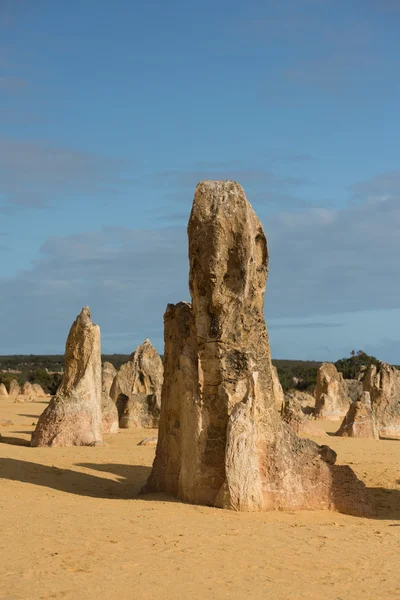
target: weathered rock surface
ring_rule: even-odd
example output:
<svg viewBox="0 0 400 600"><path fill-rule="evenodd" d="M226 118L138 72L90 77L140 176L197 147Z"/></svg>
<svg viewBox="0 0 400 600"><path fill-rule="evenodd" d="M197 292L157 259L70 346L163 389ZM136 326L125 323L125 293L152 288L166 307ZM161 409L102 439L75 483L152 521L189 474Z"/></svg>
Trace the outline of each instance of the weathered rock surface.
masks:
<svg viewBox="0 0 400 600"><path fill-rule="evenodd" d="M21 393L21 389L19 384L17 380L16 379L12 379L9 385L9 395L12 396L17 396Z"/></svg>
<svg viewBox="0 0 400 600"><path fill-rule="evenodd" d="M161 392L163 377L163 365L159 355L148 339L135 350L127 364L122 365L111 386L110 395L117 407L119 418L119 427L124 428L136 427L151 428L157 428L159 423Z"/></svg>
<svg viewBox="0 0 400 600"><path fill-rule="evenodd" d="M109 394L112 386L113 381L117 374L117 369L113 365L113 364L109 362L104 362L102 369L102 391Z"/></svg>
<svg viewBox="0 0 400 600"><path fill-rule="evenodd" d="M102 425L102 433L119 433L119 424L118 411L116 406L107 393L104 390L101 395L101 403Z"/></svg>
<svg viewBox="0 0 400 600"><path fill-rule="evenodd" d="M351 403L346 384L342 374L338 372L334 364L330 363L323 363L318 370L315 394L316 399L315 406L315 417L328 420L337 420L342 418L346 415Z"/></svg>
<svg viewBox="0 0 400 600"><path fill-rule="evenodd" d="M41 398L46 397L46 394L43 389L41 385L36 383L33 383L32 386L33 390L33 394L38 398Z"/></svg>
<svg viewBox="0 0 400 600"><path fill-rule="evenodd" d="M85 306L73 324L67 339L65 357L65 369L62 381L56 395L52 400L40 417L35 430L32 435L31 446L47 446L94 445L102 443L101 390L101 367L100 328L92 323L89 308Z"/></svg>
<svg viewBox="0 0 400 600"><path fill-rule="evenodd" d="M364 391L370 392L372 410L374 414L377 428L380 437L389 437L400 438L400 371L393 367L381 362L378 366L372 365L368 368L363 379L363 383Z"/></svg>
<svg viewBox="0 0 400 600"><path fill-rule="evenodd" d="M23 385L21 391L21 395L30 396L35 395L35 392L32 383L31 383L28 381L26 381Z"/></svg>
<svg viewBox="0 0 400 600"><path fill-rule="evenodd" d="M282 420L289 425L297 434L307 436L324 436L326 435L324 431L320 429L311 416L310 412L305 412L298 396L298 392L289 392L285 395L285 399L281 411Z"/></svg>
<svg viewBox="0 0 400 600"><path fill-rule="evenodd" d="M0 426L5 427L12 426L14 425L14 421L7 419L0 419Z"/></svg>
<svg viewBox="0 0 400 600"><path fill-rule="evenodd" d="M3 383L0 383L0 396L8 396L7 388L6 387Z"/></svg>
<svg viewBox="0 0 400 600"><path fill-rule="evenodd" d="M300 404L302 411L305 415L314 415L315 407L315 396L307 392L295 389L293 389L288 392L290 396L296 400Z"/></svg>
<svg viewBox="0 0 400 600"><path fill-rule="evenodd" d="M346 437L371 438L379 439L378 430L375 419L375 415L372 409L370 396L370 392L362 392L362 393L358 400L352 403L336 435Z"/></svg>
<svg viewBox="0 0 400 600"><path fill-rule="evenodd" d="M285 401L285 395L282 386L280 382L277 368L274 366L272 366L272 382L273 390L275 401L275 406L280 410L281 410Z"/></svg>
<svg viewBox="0 0 400 600"><path fill-rule="evenodd" d="M363 391L363 386L362 381L355 379L343 379L346 389L347 394L353 403L359 400Z"/></svg>
<svg viewBox="0 0 400 600"><path fill-rule="evenodd" d="M119 430L119 420L117 408L110 396L110 390L114 379L117 373L117 371L111 362L104 362L102 370L102 386L101 401L102 423L102 433L117 433Z"/></svg>
<svg viewBox="0 0 400 600"><path fill-rule="evenodd" d="M365 499L365 489L350 469L332 465L336 456L333 450L297 436L282 420L276 408L268 337L263 314L263 300L267 274L268 255L266 241L261 225L240 186L234 182L206 182L197 185L189 226L190 288L193 304L168 305L165 315L165 368L158 442L153 469L144 491L164 491L190 502L247 511L334 507L346 511L360 510Z"/></svg>

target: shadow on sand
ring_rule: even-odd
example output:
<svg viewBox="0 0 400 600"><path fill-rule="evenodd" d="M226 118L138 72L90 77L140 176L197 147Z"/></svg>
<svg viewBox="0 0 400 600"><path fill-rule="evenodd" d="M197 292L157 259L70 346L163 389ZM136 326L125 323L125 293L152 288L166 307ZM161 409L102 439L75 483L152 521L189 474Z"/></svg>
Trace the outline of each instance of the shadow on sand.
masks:
<svg viewBox="0 0 400 600"><path fill-rule="evenodd" d="M68 493L96 498L119 499L131 499L138 496L150 473L150 467L133 465L109 464L98 465L94 464L88 464L76 465L100 470L117 475L120 480L116 481L111 479L67 469L63 469L52 466L48 466L37 463L8 458L0 459L0 479L6 479L45 487Z"/></svg>
<svg viewBox="0 0 400 600"><path fill-rule="evenodd" d="M118 477L118 481L86 473L44 465L37 463L8 458L0 459L0 479L6 479L44 487L68 493L95 498L112 499L133 499L138 496L150 473L151 467L139 465L80 463L75 466L112 474ZM373 510L366 518L384 520L400 520L400 490L380 488L367 488L367 494ZM140 497L143 499L176 502L180 501L163 494L148 494ZM360 506L360 515L355 510L347 511L343 502L343 513L351 512L355 516L365 516L364 507ZM346 469L339 474L343 483L343 476L346 475ZM337 504L340 511L341 504Z"/></svg>

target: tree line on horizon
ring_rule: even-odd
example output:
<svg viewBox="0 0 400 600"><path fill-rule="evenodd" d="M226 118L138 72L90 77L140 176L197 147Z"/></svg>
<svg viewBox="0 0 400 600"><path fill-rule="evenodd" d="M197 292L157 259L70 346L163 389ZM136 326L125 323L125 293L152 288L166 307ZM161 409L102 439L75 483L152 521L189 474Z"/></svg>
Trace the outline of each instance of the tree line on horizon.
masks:
<svg viewBox="0 0 400 600"><path fill-rule="evenodd" d="M64 364L64 355L10 355L8 356L0 356L0 383L4 383L8 389L11 380L16 379L21 386L27 381L40 384L47 393L55 394L61 381ZM315 387L318 369L323 361L313 361L295 360L273 359L272 363L277 369L279 378L284 391L295 389L312 393ZM378 364L379 360L361 350L357 351L352 350L349 357L340 359L334 363L338 371L342 373L345 379L355 379L363 368L366 368L372 364ZM131 354L103 354L102 362L110 362L117 370L130 359ZM398 365L392 365L399 369Z"/></svg>

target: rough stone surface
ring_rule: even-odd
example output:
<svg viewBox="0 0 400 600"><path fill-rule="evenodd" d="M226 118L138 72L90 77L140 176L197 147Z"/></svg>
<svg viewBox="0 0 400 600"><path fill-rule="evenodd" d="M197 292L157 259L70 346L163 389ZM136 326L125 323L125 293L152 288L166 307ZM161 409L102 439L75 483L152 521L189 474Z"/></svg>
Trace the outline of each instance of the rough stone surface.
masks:
<svg viewBox="0 0 400 600"><path fill-rule="evenodd" d="M31 383L28 381L26 381L23 385L21 390L21 394L23 395L30 396L35 395L35 392L32 383Z"/></svg>
<svg viewBox="0 0 400 600"><path fill-rule="evenodd" d="M316 399L315 406L315 417L328 420L337 420L342 418L346 415L351 403L347 388L342 374L338 372L334 364L330 363L323 363L318 370L315 394Z"/></svg>
<svg viewBox="0 0 400 600"><path fill-rule="evenodd" d="M285 399L281 411L282 420L289 425L297 434L308 436L326 436L325 432L320 429L312 418L310 413L305 412L296 392L290 392L285 395Z"/></svg>
<svg viewBox="0 0 400 600"><path fill-rule="evenodd" d="M66 344L64 375L57 393L40 417L35 430L32 435L31 446L47 446L96 445L102 443L101 390L101 369L100 328L91 322L89 307L84 307L72 326Z"/></svg>
<svg viewBox="0 0 400 600"><path fill-rule="evenodd" d="M363 386L362 381L355 379L343 379L346 388L347 394L353 403L359 400L363 391Z"/></svg>
<svg viewBox="0 0 400 600"><path fill-rule="evenodd" d="M12 379L9 385L9 395L12 396L18 396L21 392L21 390L20 385L19 385L17 380L13 379Z"/></svg>
<svg viewBox="0 0 400 600"><path fill-rule="evenodd" d="M393 367L381 362L378 366L372 365L368 368L363 379L363 385L364 391L370 392L372 410L374 414L377 428L380 437L400 438L400 371Z"/></svg>
<svg viewBox="0 0 400 600"><path fill-rule="evenodd" d="M281 384L279 378L278 372L276 367L272 365L272 382L273 390L275 401L275 406L280 410L281 410L285 401L285 395Z"/></svg>
<svg viewBox="0 0 400 600"><path fill-rule="evenodd" d="M104 362L102 370L102 386L101 401L102 423L102 433L117 433L119 430L119 420L117 407L110 397L110 390L114 379L117 373L117 371L111 362Z"/></svg>
<svg viewBox="0 0 400 600"><path fill-rule="evenodd" d="M0 383L0 396L8 396L8 393L6 387L3 383Z"/></svg>
<svg viewBox="0 0 400 600"><path fill-rule="evenodd" d="M267 274L268 255L266 241L261 224L247 200L241 187L234 182L208 182L197 185L189 226L190 290L193 304L168 305L165 315L165 368L158 442L152 473L143 491L164 491L190 502L239 510L256 511L278 509L316 509L332 507L351 512L362 509L366 490L350 469L332 465L336 454L330 449L299 437L283 422L276 408L268 337L263 314L263 300Z"/></svg>
<svg viewBox="0 0 400 600"><path fill-rule="evenodd" d="M108 394L109 394L112 386L113 381L117 374L117 369L113 365L113 364L109 362L104 362L102 369L102 392Z"/></svg>
<svg viewBox="0 0 400 600"><path fill-rule="evenodd" d="M33 393L37 398L47 397L46 396L46 394L40 384L34 383L33 385L32 383Z"/></svg>
<svg viewBox="0 0 400 600"><path fill-rule="evenodd" d="M375 419L375 415L372 409L370 396L370 392L362 392L362 393L358 400L352 403L336 435L344 437L373 438L379 439L378 430Z"/></svg>
<svg viewBox="0 0 400 600"><path fill-rule="evenodd" d="M159 355L148 339L135 350L127 364L122 365L111 386L110 395L117 407L119 418L119 427L124 428L136 427L151 428L157 428L159 423L161 392L163 377L163 365Z"/></svg>

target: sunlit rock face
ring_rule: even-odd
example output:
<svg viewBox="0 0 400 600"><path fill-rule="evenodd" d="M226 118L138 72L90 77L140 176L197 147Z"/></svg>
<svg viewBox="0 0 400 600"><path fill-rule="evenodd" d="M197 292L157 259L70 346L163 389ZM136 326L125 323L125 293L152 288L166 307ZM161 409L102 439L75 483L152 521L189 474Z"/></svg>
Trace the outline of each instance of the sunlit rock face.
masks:
<svg viewBox="0 0 400 600"><path fill-rule="evenodd" d="M246 198L242 187L233 181L204 181L197 186L188 228L189 246L191 304L168 305L164 318L165 364L158 443L152 472L144 491L164 491L190 502L247 511L262 511L275 509L308 508L312 509L334 507L352 513L365 498L363 487L350 469L333 466L336 454L327 447L299 437L282 420L277 410L268 336L263 313L263 305L268 269L268 253L266 239L260 222Z"/></svg>
<svg viewBox="0 0 400 600"><path fill-rule="evenodd" d="M336 434L337 436L348 437L371 438L379 439L379 434L375 416L371 403L370 394L369 392L362 392L362 393L358 400L354 401L351 405L339 429Z"/></svg>
<svg viewBox="0 0 400 600"><path fill-rule="evenodd" d="M72 326L66 342L65 361L65 369L62 381L56 395L42 414L32 435L31 446L71 446L96 445L102 443L101 388L101 364L100 331L99 327L92 323L89 308L84 307Z"/></svg>
<svg viewBox="0 0 400 600"><path fill-rule="evenodd" d="M334 364L330 363L323 363L318 369L315 393L316 400L315 407L315 417L320 419L333 420L341 419L346 415L352 401L351 397L349 396L348 389L342 374L338 372Z"/></svg>
<svg viewBox="0 0 400 600"><path fill-rule="evenodd" d="M117 408L119 417L119 427L124 428L157 428L159 423L161 396L161 391L163 380L163 366L160 356L147 338L135 351L128 362L121 366L111 386L110 395Z"/></svg>
<svg viewBox="0 0 400 600"><path fill-rule="evenodd" d="M372 410L374 414L377 428L380 437L389 437L400 438L400 371L396 368L381 362L378 366L372 365L367 369L363 379L363 385L364 391L370 392Z"/></svg>

